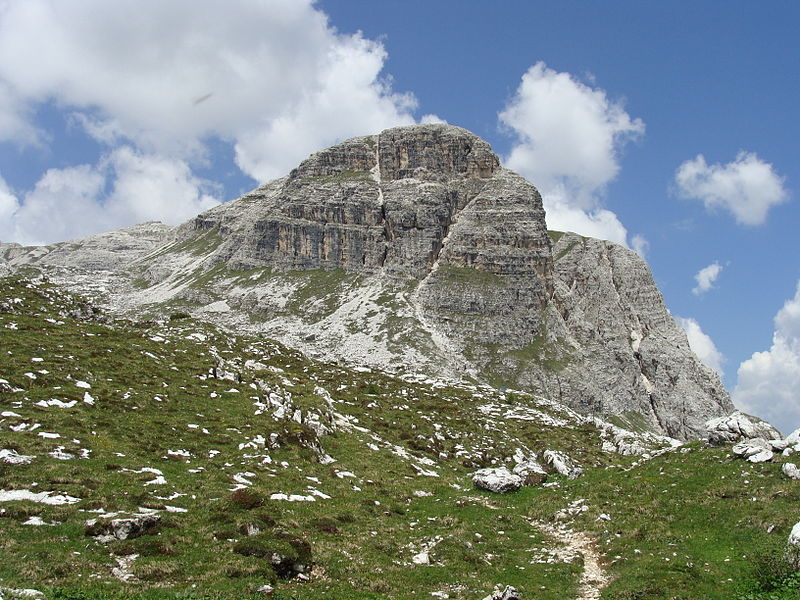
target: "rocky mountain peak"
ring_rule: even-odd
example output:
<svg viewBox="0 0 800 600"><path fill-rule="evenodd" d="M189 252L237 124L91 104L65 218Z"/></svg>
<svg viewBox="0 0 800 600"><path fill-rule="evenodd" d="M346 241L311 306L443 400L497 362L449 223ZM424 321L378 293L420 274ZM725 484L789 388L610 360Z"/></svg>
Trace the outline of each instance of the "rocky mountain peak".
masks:
<svg viewBox="0 0 800 600"><path fill-rule="evenodd" d="M303 162L290 175L290 179L314 177L335 177L343 174L370 173L377 181L382 182L411 178L426 181L444 181L456 177L477 178L489 178L499 167L499 160L487 142L465 129L445 124L425 124L388 129L376 135L354 138L314 154Z"/></svg>
<svg viewBox="0 0 800 600"><path fill-rule="evenodd" d="M268 182L239 199L211 209L167 234L139 231L125 234L135 252L113 252L115 259L107 262L114 279L107 287L108 304L119 309L162 312L178 308L235 328L277 338L313 357L387 370L459 379L468 378L500 388L521 389L548 397L586 413L611 416L623 425L684 438L703 436L708 419L729 414L734 408L718 377L691 352L684 332L670 316L645 262L636 253L614 244L568 233L548 232L541 198L534 185L501 165L488 143L464 129L442 124L392 128L375 135L350 139L310 156L285 178ZM96 271L110 239L101 237L45 251L13 248L2 251L16 263L35 262L46 255Z"/></svg>

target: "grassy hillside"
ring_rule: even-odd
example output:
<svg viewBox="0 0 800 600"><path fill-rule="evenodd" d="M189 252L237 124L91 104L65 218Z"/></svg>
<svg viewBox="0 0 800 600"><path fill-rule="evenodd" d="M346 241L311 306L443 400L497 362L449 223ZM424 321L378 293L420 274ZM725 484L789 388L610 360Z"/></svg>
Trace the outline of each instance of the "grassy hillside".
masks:
<svg viewBox="0 0 800 600"><path fill-rule="evenodd" d="M665 453L654 439L649 454L630 458L604 449L601 428L564 408L527 394L349 370L312 361L274 342L232 334L177 314L162 322L110 321L87 303L40 280L5 279L0 281L0 448L0 572L0 589L35 588L51 599L112 598L264 598L264 585L273 587L272 598L484 598L497 584L515 586L524 598L560 600L582 596L589 585L610 599L793 598L797 587L781 557L790 528L800 517L798 483L781 477L779 463L751 464L730 457L729 449L710 449L697 442ZM470 474L482 466L514 465L514 457L547 450L563 450L585 469L574 481L552 473L546 483L502 495L473 489ZM99 541L105 522L138 514L157 515L159 522L136 538ZM596 556L603 582L587 583L587 560ZM589 544L585 552L569 548L578 535Z"/></svg>

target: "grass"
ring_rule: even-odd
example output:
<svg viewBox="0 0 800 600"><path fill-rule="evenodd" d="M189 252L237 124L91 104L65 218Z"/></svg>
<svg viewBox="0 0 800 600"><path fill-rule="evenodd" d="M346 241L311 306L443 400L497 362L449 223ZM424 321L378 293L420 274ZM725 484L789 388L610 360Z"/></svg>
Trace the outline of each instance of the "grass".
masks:
<svg viewBox="0 0 800 600"><path fill-rule="evenodd" d="M0 446L34 458L29 464L0 463L0 490L47 491L79 498L74 504L50 505L25 501L0 502L0 587L38 588L54 599L256 598L262 585L274 585L276 598L420 598L438 590L460 599L485 597L497 583L516 586L525 597L558 600L575 596L582 561L543 563L533 560L533 549L554 545L528 519L550 521L557 510L582 497L589 507L570 526L595 538L612 579L602 598L789 598L797 580L764 560L775 558L794 521L800 489L780 476L779 464L752 465L730 458L728 451L695 444L647 461L602 452L597 429L532 396L464 385L427 385L311 361L273 341L231 334L179 314L176 318L150 322L73 319L69 314L82 301L42 281L0 280L0 379ZM505 464L519 448L564 450L584 467L587 475L572 482L551 474L552 487L529 487L503 497L471 489L470 472L481 466ZM144 508L160 511L161 523L142 537L103 544L85 533L84 522L102 512L134 513ZM138 583L121 582L111 571L133 554L130 571ZM340 273L320 273L320 285L339 289ZM311 564L308 582L294 575L289 563ZM411 557L427 547L432 564L414 565ZM285 501L274 494L312 496L314 501ZM53 526L24 525L33 516ZM561 428L549 424L546 417L565 421ZM529 419L507 417L521 410Z"/></svg>

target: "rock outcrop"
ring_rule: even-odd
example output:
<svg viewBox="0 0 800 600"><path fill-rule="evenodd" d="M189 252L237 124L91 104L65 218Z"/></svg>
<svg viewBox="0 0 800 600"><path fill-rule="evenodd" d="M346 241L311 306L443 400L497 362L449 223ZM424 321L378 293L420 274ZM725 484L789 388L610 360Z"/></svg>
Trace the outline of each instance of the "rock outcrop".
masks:
<svg viewBox="0 0 800 600"><path fill-rule="evenodd" d="M161 520L160 515L154 512L135 514L125 517L100 517L88 520L83 524L86 536L92 536L104 543L115 540L125 540L141 536L158 525Z"/></svg>
<svg viewBox="0 0 800 600"><path fill-rule="evenodd" d="M0 269L4 266L8 269L28 265L41 265L55 267L64 267L89 271L121 269L127 267L130 263L162 245L168 240L173 228L158 222L147 222L141 224L106 233L44 246L22 246L18 244L0 243Z"/></svg>
<svg viewBox="0 0 800 600"><path fill-rule="evenodd" d="M473 484L476 488L496 493L505 493L518 490L522 486L523 480L519 475L513 473L503 466L498 468L486 468L476 471L473 475L472 480Z"/></svg>
<svg viewBox="0 0 800 600"><path fill-rule="evenodd" d="M711 445L721 445L754 439L781 440L780 432L768 423L756 417L737 411L735 411L729 415L709 420L706 425L708 440ZM785 447L793 445L800 440L800 436L789 435L786 439Z"/></svg>
<svg viewBox="0 0 800 600"><path fill-rule="evenodd" d="M193 307L196 315L277 338L314 356L396 371L410 371L455 378L470 377L495 386L530 390L591 414L613 415L619 425L684 438L704 437L706 420L729 414L734 409L718 377L691 352L685 335L669 314L645 262L633 252L609 242L547 231L540 194L532 184L502 166L488 143L462 128L438 124L396 128L346 141L311 156L287 176L265 184L237 200L215 207L172 231L151 227L122 236L137 243L120 253L113 248L131 246L118 236L97 236L99 247L113 252L107 258L89 237L74 248L67 244L50 247L37 259L36 250L5 246L0 263L76 264L93 273L101 262L114 271L105 285L93 274L90 281L113 309L163 311Z"/></svg>

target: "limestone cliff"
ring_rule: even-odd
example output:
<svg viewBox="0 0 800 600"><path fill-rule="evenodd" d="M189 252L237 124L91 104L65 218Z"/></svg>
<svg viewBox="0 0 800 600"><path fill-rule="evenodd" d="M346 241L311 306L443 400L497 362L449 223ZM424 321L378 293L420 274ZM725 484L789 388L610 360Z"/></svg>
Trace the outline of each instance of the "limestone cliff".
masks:
<svg viewBox="0 0 800 600"><path fill-rule="evenodd" d="M700 436L707 419L730 413L733 407L717 376L692 354L684 334L668 313L646 265L635 253L614 244L570 234L548 234L540 195L532 184L503 167L487 143L468 131L447 125L425 125L388 129L376 135L352 139L312 155L286 177L267 183L239 199L208 211L169 233L159 232L164 245L148 254L129 252L125 261L116 260L106 289L108 302L117 309L162 312L178 308L237 327L263 332L318 357L395 370L455 377L472 377L499 387L521 388L548 396L585 412L614 415L629 424L683 438ZM83 271L97 267L82 254Z"/></svg>

